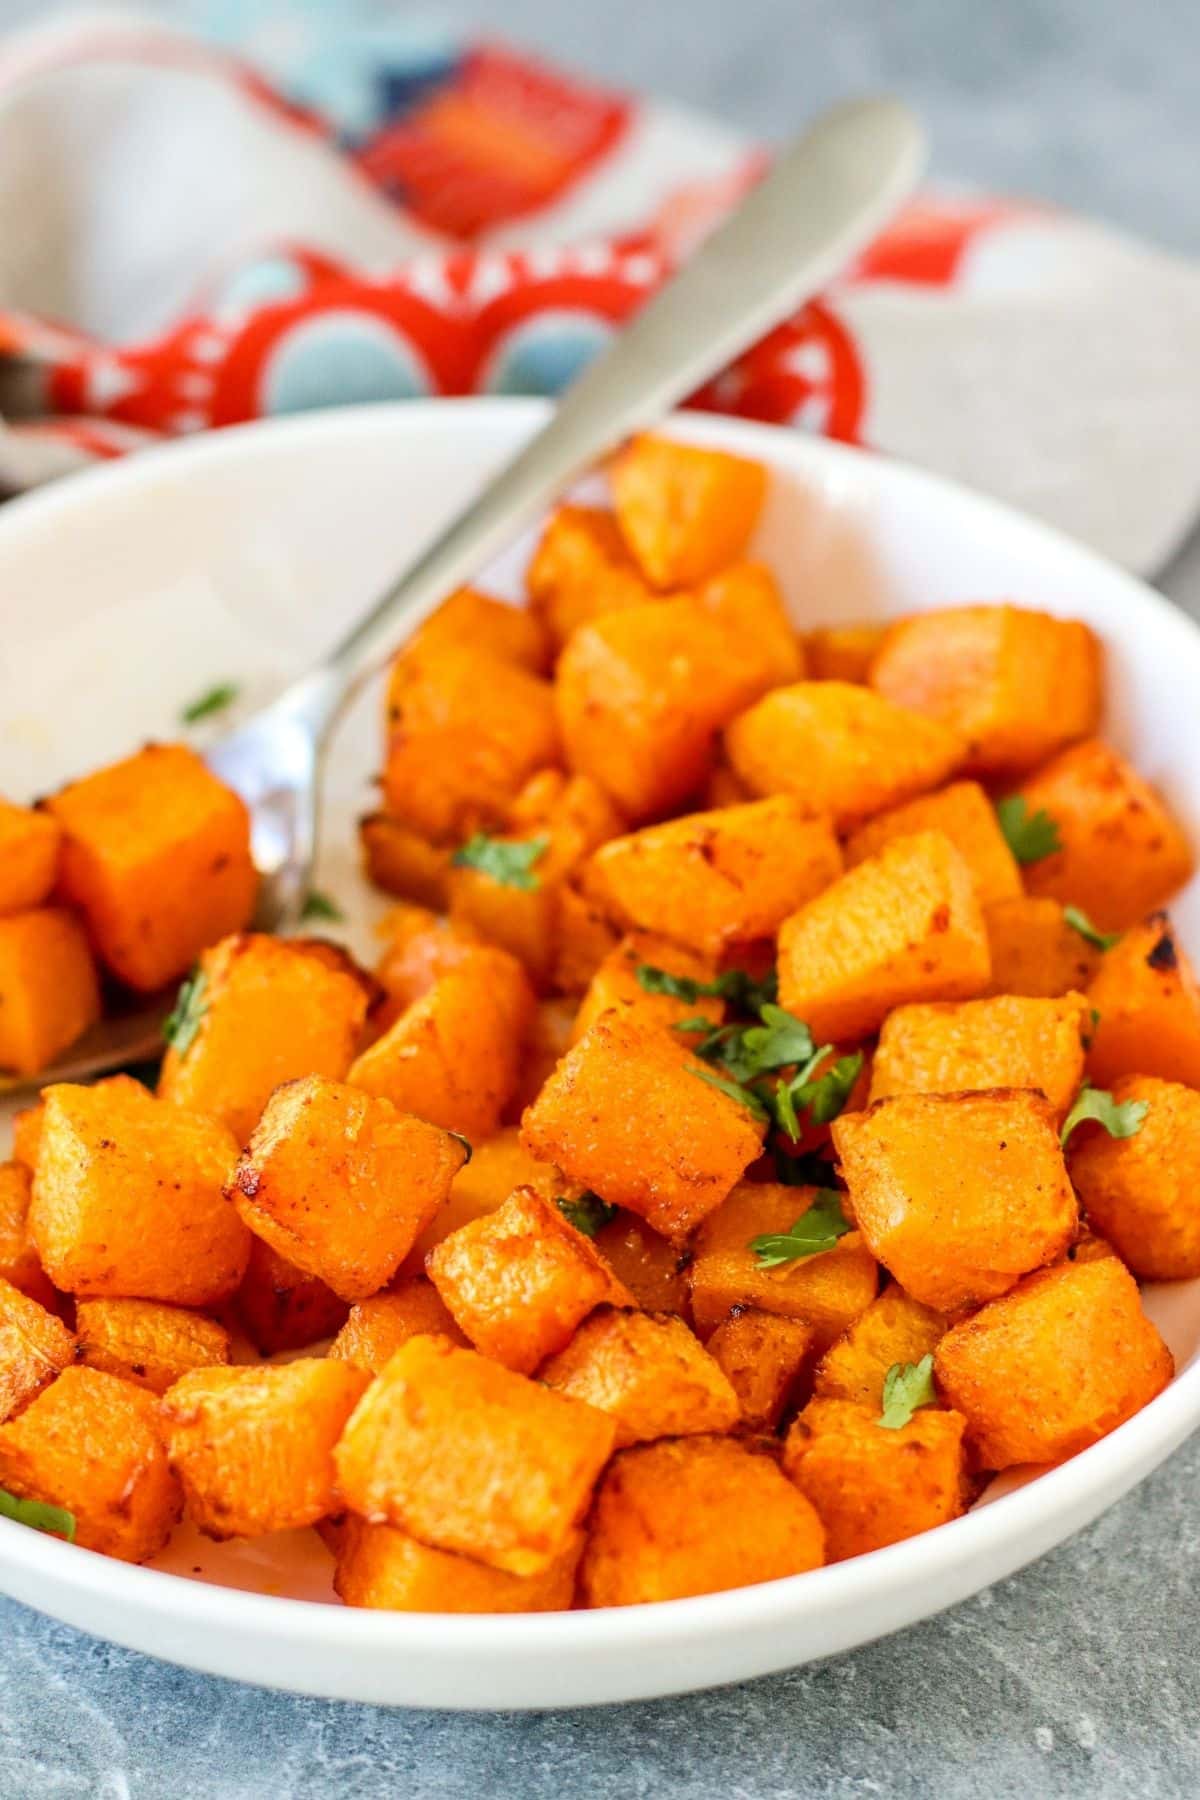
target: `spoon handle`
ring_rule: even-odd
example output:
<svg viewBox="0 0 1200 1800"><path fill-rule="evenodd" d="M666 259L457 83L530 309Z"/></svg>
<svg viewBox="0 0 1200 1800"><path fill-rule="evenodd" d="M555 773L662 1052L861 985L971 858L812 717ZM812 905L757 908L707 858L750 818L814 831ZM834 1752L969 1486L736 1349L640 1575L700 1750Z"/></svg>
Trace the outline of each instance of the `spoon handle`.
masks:
<svg viewBox="0 0 1200 1800"><path fill-rule="evenodd" d="M389 589L303 685L320 687L329 718L361 677L376 667L440 600L477 572L574 479L632 432L656 422L729 361L819 290L872 238L911 190L925 165L926 145L922 127L903 103L884 96L834 106L784 154L732 214L563 394L550 418Z"/></svg>

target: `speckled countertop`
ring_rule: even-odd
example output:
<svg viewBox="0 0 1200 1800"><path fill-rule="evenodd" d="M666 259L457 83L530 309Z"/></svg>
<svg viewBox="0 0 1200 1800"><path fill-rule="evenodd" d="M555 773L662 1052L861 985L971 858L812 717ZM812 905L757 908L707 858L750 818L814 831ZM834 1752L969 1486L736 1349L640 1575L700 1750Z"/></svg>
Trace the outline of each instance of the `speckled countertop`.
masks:
<svg viewBox="0 0 1200 1800"><path fill-rule="evenodd" d="M492 1800L555 1800L567 1794L774 1800L893 1796L922 1800L1191 1797L1200 1792L1200 1440L1194 1441L1098 1524L1031 1569L941 1617L852 1656L720 1693L590 1713L481 1717L404 1713L289 1698L199 1677L108 1647L0 1601L0 1800L347 1800L488 1794ZM782 134L822 100L856 88L894 86L922 106L933 128L939 171L1089 209L1183 250L1200 251L1196 174L1200 137L1194 78L1200 53L1200 15L1191 0L1158 0L1152 9L1117 0L824 0L481 0L428 10L471 18L613 80L662 88L766 136ZM1193 546L1166 576L1168 590L1200 616L1200 548ZM44 0L0 0L0 25L44 14Z"/></svg>

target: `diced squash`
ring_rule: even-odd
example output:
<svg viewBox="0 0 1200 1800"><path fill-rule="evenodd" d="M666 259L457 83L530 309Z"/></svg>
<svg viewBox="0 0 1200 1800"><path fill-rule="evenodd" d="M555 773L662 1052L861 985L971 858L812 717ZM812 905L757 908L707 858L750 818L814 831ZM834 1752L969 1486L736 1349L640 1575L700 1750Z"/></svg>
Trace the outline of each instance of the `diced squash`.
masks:
<svg viewBox="0 0 1200 1800"><path fill-rule="evenodd" d="M516 1086L502 1114L505 1123L518 1123L526 1107L532 1103L571 1044L577 1008L574 998L568 995L545 998L538 1002L525 1043Z"/></svg>
<svg viewBox="0 0 1200 1800"><path fill-rule="evenodd" d="M36 1168L45 1109L43 1088L38 1099L33 1105L18 1112L13 1118L13 1160L28 1170L31 1178ZM125 1073L118 1073L91 1083L93 1091L129 1092L136 1099L140 1094L143 1098L148 1090L142 1082Z"/></svg>
<svg viewBox="0 0 1200 1800"><path fill-rule="evenodd" d="M740 556L756 523L765 497L767 477L764 465L725 452L642 434L617 456L610 470L618 526L645 576L658 589L670 589L704 581Z"/></svg>
<svg viewBox="0 0 1200 1800"><path fill-rule="evenodd" d="M813 1393L821 1399L850 1401L878 1412L882 1405L883 1383L888 1372L895 1364L917 1364L936 1347L948 1324L943 1315L915 1300L898 1285L891 1282L827 1351L816 1367Z"/></svg>
<svg viewBox="0 0 1200 1800"><path fill-rule="evenodd" d="M58 893L82 912L101 960L123 981L139 991L152 991L184 975L202 949L246 925L254 908L258 879L251 859L249 817L243 800L215 777L195 752L183 745L150 745L128 758L74 782L43 803L64 831Z"/></svg>
<svg viewBox="0 0 1200 1800"><path fill-rule="evenodd" d="M603 1306L584 1321L568 1344L541 1368L539 1379L552 1389L579 1399L613 1416L617 1424L617 1448L662 1438L731 1431L741 1418L737 1394L722 1369L679 1318L669 1314L655 1315Z"/></svg>
<svg viewBox="0 0 1200 1800"><path fill-rule="evenodd" d="M703 1017L720 1024L725 1012L722 1000L702 995L694 1001L682 1000L670 994L647 991L637 978L640 967L659 968L671 975L711 984L719 971L714 959L653 932L635 930L627 934L597 969L577 1011L572 1029L572 1041L579 1041L603 1013L614 1010L634 1014L640 1021L668 1028L687 1018Z"/></svg>
<svg viewBox="0 0 1200 1800"><path fill-rule="evenodd" d="M1085 991L1100 961L1100 952L1067 922L1063 907L1056 899L1023 896L992 902L984 911L992 968L989 993L1055 998L1072 990Z"/></svg>
<svg viewBox="0 0 1200 1800"><path fill-rule="evenodd" d="M76 1311L79 1362L161 1394L191 1370L229 1364L231 1352L230 1333L216 1321L194 1311L150 1301L131 1299L95 1299L79 1301Z"/></svg>
<svg viewBox="0 0 1200 1800"><path fill-rule="evenodd" d="M374 987L343 950L319 940L273 938L259 933L229 937L204 953L200 960L200 991L194 989L190 1015L199 1021L194 1034L175 1040L167 1049L158 1084L159 1097L220 1119L244 1146L275 1088L308 1074L340 1080L355 1057Z"/></svg>
<svg viewBox="0 0 1200 1800"><path fill-rule="evenodd" d="M250 1235L221 1191L237 1157L237 1142L220 1122L129 1088L104 1090L61 1084L45 1090L45 1113L29 1218L30 1233L45 1270L58 1289L80 1296L133 1297L201 1307L215 1305L237 1289L249 1257Z"/></svg>
<svg viewBox="0 0 1200 1800"><path fill-rule="evenodd" d="M1088 1074L1093 1083L1106 1087L1125 1074L1144 1074L1200 1087L1200 982L1166 915L1158 913L1130 931L1102 957L1086 996L1098 1015L1088 1056Z"/></svg>
<svg viewBox="0 0 1200 1800"><path fill-rule="evenodd" d="M517 1081L523 1043L532 1022L535 1000L522 966L504 951L482 945L441 976L421 999L414 1002L387 1032L356 1059L346 1077L349 1084L389 1100L402 1111L476 1141L493 1134Z"/></svg>
<svg viewBox="0 0 1200 1800"><path fill-rule="evenodd" d="M619 1209L615 1216L597 1232L594 1242L618 1279L632 1294L638 1306L649 1312L674 1314L687 1319L690 1315L689 1254L653 1230L635 1214Z"/></svg>
<svg viewBox="0 0 1200 1800"><path fill-rule="evenodd" d="M813 1205L819 1190L767 1182L739 1183L722 1206L705 1221L696 1238L691 1269L693 1311L697 1331L703 1338L738 1310L750 1307L777 1316L801 1320L811 1328L815 1348L823 1351L874 1300L877 1284L877 1266L858 1230L841 1236L832 1249L773 1267L765 1265L750 1247L756 1237L786 1233Z"/></svg>
<svg viewBox="0 0 1200 1800"><path fill-rule="evenodd" d="M162 1407L171 1465L182 1482L187 1511L200 1530L212 1538L249 1537L310 1526L336 1510L334 1447L369 1381L367 1372L344 1360L306 1358L283 1365L199 1369L183 1376L164 1396Z"/></svg>
<svg viewBox="0 0 1200 1800"><path fill-rule="evenodd" d="M420 1233L446 1201L454 1175L469 1154L460 1138L397 1109L390 1101L316 1075L285 1083L274 1092L233 1173L227 1193L247 1226L303 1271L320 1279L344 1300L352 1302L378 1292L392 1279Z"/></svg>
<svg viewBox="0 0 1200 1800"><path fill-rule="evenodd" d="M750 1307L739 1310L719 1324L707 1341L708 1353L722 1369L737 1395L743 1425L751 1431L772 1433L791 1408L812 1360L815 1337L814 1328L802 1320L778 1316Z"/></svg>
<svg viewBox="0 0 1200 1800"><path fill-rule="evenodd" d="M815 809L829 814L840 831L848 829L877 813L943 784L962 762L962 740L948 727L894 704L864 687L836 681L804 681L776 689L734 719L725 732L726 753L737 775L758 795L794 793Z"/></svg>
<svg viewBox="0 0 1200 1800"><path fill-rule="evenodd" d="M872 1252L915 1299L940 1312L977 1304L1005 1292L1022 1275L1062 1256L1077 1230L1077 1208L1062 1155L1053 1108L1044 1097L1024 1088L944 1095L906 1095L878 1101L865 1112L845 1115L833 1124L833 1137L855 1220Z"/></svg>
<svg viewBox="0 0 1200 1800"><path fill-rule="evenodd" d="M448 904L448 881L453 846L436 844L384 811L365 815L359 822L359 837L364 869L368 880L386 892L419 905L439 909Z"/></svg>
<svg viewBox="0 0 1200 1800"><path fill-rule="evenodd" d="M1103 1236L1137 1277L1144 1280L1181 1280L1200 1276L1200 1092L1178 1083L1133 1074L1116 1079L1111 1090L1117 1103L1144 1103L1148 1109L1136 1134L1116 1140L1094 1123L1084 1123L1071 1136L1067 1157L1071 1178L1091 1226Z"/></svg>
<svg viewBox="0 0 1200 1800"><path fill-rule="evenodd" d="M912 1537L962 1514L968 1493L963 1447L964 1418L956 1412L922 1407L899 1430L880 1427L877 1411L842 1400L813 1400L790 1429L783 1453L783 1471L815 1508L825 1530L827 1561L838 1562Z"/></svg>
<svg viewBox="0 0 1200 1800"><path fill-rule="evenodd" d="M457 1324L480 1352L520 1373L531 1374L568 1343L580 1322L600 1304L625 1305L632 1301L592 1243L570 1223L554 1202L527 1188L518 1188L499 1208L443 1239L427 1257L427 1272Z"/></svg>
<svg viewBox="0 0 1200 1800"><path fill-rule="evenodd" d="M987 1305L943 1336L935 1356L935 1377L942 1399L968 1419L967 1441L980 1467L999 1470L1017 1464L1057 1462L1096 1442L1142 1408L1169 1383L1175 1370L1172 1355L1143 1311L1136 1283L1119 1259L1111 1256L1065 1263L1028 1276L1009 1293Z"/></svg>
<svg viewBox="0 0 1200 1800"><path fill-rule="evenodd" d="M1001 996L959 1003L934 1003L897 1007L883 1023L874 1059L870 1095L871 1102L901 1094L962 1092L969 1089L1030 1088L1042 1091L1059 1121L1066 1115L1084 1078L1084 1037L1089 1024L1088 1003L1081 994L1071 994L1056 999Z"/></svg>
<svg viewBox="0 0 1200 1800"><path fill-rule="evenodd" d="M942 609L901 620L891 628L872 665L870 680L880 694L955 729L968 742L967 766L972 773L994 775L1025 772L1096 729L1101 705L1101 655L1098 640L1085 624L1010 605L978 605Z"/></svg>
<svg viewBox="0 0 1200 1800"><path fill-rule="evenodd" d="M40 907L49 897L55 885L61 844L61 828L53 817L43 810L22 807L0 799L0 915L19 913Z"/></svg>
<svg viewBox="0 0 1200 1800"><path fill-rule="evenodd" d="M1181 828L1158 795L1122 757L1100 740L1092 739L1068 749L1036 772L1018 789L1030 816L1044 811L1053 822L1062 848L1025 866L1026 891L1081 907L1096 926L1105 931L1126 929L1163 904L1188 880L1194 866L1193 854Z"/></svg>
<svg viewBox="0 0 1200 1800"><path fill-rule="evenodd" d="M0 918L0 1069L26 1075L37 1073L73 1044L100 1016L100 996L96 971L86 937L77 917L65 909L48 907Z"/></svg>
<svg viewBox="0 0 1200 1800"><path fill-rule="evenodd" d="M585 1539L581 1530L572 1532L556 1558L538 1573L522 1576L496 1569L453 1552L433 1548L386 1524L369 1524L351 1515L337 1558L333 1587L346 1605L406 1612L474 1614L566 1611L572 1604L576 1572Z"/></svg>
<svg viewBox="0 0 1200 1800"><path fill-rule="evenodd" d="M811 679L840 681L863 685L869 682L871 666L883 643L889 628L884 623L860 622L845 625L813 628L804 635L804 642L808 672Z"/></svg>
<svg viewBox="0 0 1200 1800"><path fill-rule="evenodd" d="M372 1013L371 1026L381 1033L395 1023L408 1006L428 993L440 976L467 960L480 941L479 933L467 923L455 922L415 904L404 904L391 908L376 928L386 944L375 972L387 999Z"/></svg>
<svg viewBox="0 0 1200 1800"><path fill-rule="evenodd" d="M426 1256L440 1243L463 1226L494 1212L519 1187L530 1187L548 1199L568 1193L569 1187L563 1175L552 1163L536 1158L522 1144L518 1126L506 1126L493 1136L474 1144L471 1159L455 1174L446 1203L419 1236L405 1266L405 1273L420 1274L424 1269Z"/></svg>
<svg viewBox="0 0 1200 1800"><path fill-rule="evenodd" d="M855 866L896 838L935 829L949 838L971 869L980 903L985 907L1023 894L1021 870L1001 830L992 802L978 783L962 780L877 815L853 831L845 846L846 866Z"/></svg>
<svg viewBox="0 0 1200 1800"><path fill-rule="evenodd" d="M348 1318L348 1305L321 1280L301 1270L262 1239L253 1236L247 1267L234 1301L236 1314L252 1342L263 1356L309 1347L338 1333Z"/></svg>
<svg viewBox="0 0 1200 1800"><path fill-rule="evenodd" d="M418 1335L440 1335L464 1346L467 1342L432 1282L423 1276L411 1276L396 1283L392 1288L356 1303L330 1348L328 1355L355 1363L372 1374L378 1374L398 1348Z"/></svg>
<svg viewBox="0 0 1200 1800"><path fill-rule="evenodd" d="M15 1161L0 1165L0 1278L43 1306L54 1308L55 1292L41 1265L28 1233L28 1216L31 1192L31 1176L28 1168Z"/></svg>
<svg viewBox="0 0 1200 1800"><path fill-rule="evenodd" d="M733 944L773 937L784 919L831 884L842 872L842 855L829 821L793 795L781 796L677 819L612 840L593 858L593 890L606 896L613 914L628 926L674 938L704 954L716 957Z"/></svg>
<svg viewBox="0 0 1200 1800"><path fill-rule="evenodd" d="M726 1437L693 1437L632 1447L616 1456L598 1490L580 1570L580 1594L588 1607L620 1606L678 1599L777 1579L819 1567L824 1559L824 1533L813 1507L781 1473L775 1459L759 1447Z"/></svg>
<svg viewBox="0 0 1200 1800"><path fill-rule="evenodd" d="M0 1421L19 1412L75 1358L75 1338L58 1317L7 1281L0 1279Z"/></svg>
<svg viewBox="0 0 1200 1800"><path fill-rule="evenodd" d="M617 1012L602 1015L559 1065L522 1121L523 1142L533 1154L558 1165L568 1178L639 1215L666 1237L682 1237L720 1203L761 1148L761 1130L743 1105L708 1084L708 1070L659 1027Z"/></svg>
<svg viewBox="0 0 1200 1800"><path fill-rule="evenodd" d="M444 645L403 655L394 663L387 698L388 741L383 783L386 812L434 845L459 842L478 829L501 825L512 798L532 773L559 760L559 742L550 685L524 668L476 648Z"/></svg>
<svg viewBox="0 0 1200 1800"><path fill-rule="evenodd" d="M784 922L779 933L779 1004L807 1021L817 1039L854 1040L875 1031L894 1007L921 1000L967 999L981 993L990 979L990 960L984 921L969 868L948 838L940 832L926 832L894 840L851 870Z"/></svg>
<svg viewBox="0 0 1200 1800"><path fill-rule="evenodd" d="M579 994L586 989L596 970L620 940L620 931L609 918L604 907L579 884L568 880L559 890L555 958L552 977L554 987L567 994Z"/></svg>
<svg viewBox="0 0 1200 1800"><path fill-rule="evenodd" d="M433 1547L457 1552L517 1576L542 1573L564 1553L590 1500L593 1486L612 1449L616 1427L609 1417L438 1337L420 1336L407 1342L380 1372L355 1411L337 1449L338 1487L346 1503L367 1521L394 1525Z"/></svg>
<svg viewBox="0 0 1200 1800"><path fill-rule="evenodd" d="M612 512L599 507L564 505L551 514L525 576L533 616L544 625L556 649L561 647L577 628L607 613L647 603L655 594L637 567Z"/></svg>
<svg viewBox="0 0 1200 1800"><path fill-rule="evenodd" d="M699 602L741 637L752 639L765 659L772 686L800 680L806 672L804 645L790 618L775 579L763 563L739 561L721 570L695 591Z"/></svg>
<svg viewBox="0 0 1200 1800"><path fill-rule="evenodd" d="M506 603L470 586L452 592L419 628L404 650L422 652L446 646L480 651L525 668L536 675L545 674L550 662L550 643L543 623L526 608Z"/></svg>

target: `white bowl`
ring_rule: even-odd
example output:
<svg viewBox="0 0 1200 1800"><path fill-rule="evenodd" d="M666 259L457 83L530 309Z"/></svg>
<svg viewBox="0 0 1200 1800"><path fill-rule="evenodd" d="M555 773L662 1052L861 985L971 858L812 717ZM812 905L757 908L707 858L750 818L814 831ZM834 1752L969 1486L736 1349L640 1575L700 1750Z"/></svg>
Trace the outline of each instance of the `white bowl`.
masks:
<svg viewBox="0 0 1200 1800"><path fill-rule="evenodd" d="M0 511L0 583L6 614L0 681L0 792L26 798L150 736L177 735L180 708L216 681L239 680L251 701L327 646L434 527L545 415L537 402L419 402L317 415L219 433L64 482ZM330 1604L329 1560L310 1532L219 1548L183 1533L155 1568L130 1567L0 1520L0 1590L98 1636L205 1671L305 1693L373 1702L468 1709L541 1708L646 1698L743 1679L852 1647L930 1615L1022 1566L1081 1527L1153 1469L1200 1422L1200 1281L1151 1289L1147 1304L1179 1360L1176 1381L1137 1417L1072 1461L1027 1483L1007 1478L968 1516L914 1540L808 1575L693 1600L611 1611L495 1618L360 1612ZM1088 620L1109 647L1109 735L1165 793L1200 843L1200 631L1144 586L1048 529L923 473L783 431L689 415L673 432L762 458L775 477L757 548L778 572L799 621L820 622L1003 596ZM327 821L330 844L319 879L353 907L360 936L374 904L355 874L352 823L378 759L376 695L347 720L330 765ZM1200 946L1200 881L1173 908L1185 941ZM514 593L527 542L494 575Z"/></svg>

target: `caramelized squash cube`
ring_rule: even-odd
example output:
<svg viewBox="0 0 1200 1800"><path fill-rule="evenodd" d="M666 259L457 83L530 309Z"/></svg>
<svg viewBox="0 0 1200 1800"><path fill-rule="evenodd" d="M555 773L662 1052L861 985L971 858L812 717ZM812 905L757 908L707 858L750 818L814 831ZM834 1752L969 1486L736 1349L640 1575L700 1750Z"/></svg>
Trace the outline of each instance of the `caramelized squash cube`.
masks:
<svg viewBox="0 0 1200 1800"><path fill-rule="evenodd" d="M1106 1087L1125 1074L1144 1074L1200 1087L1200 982L1166 915L1159 912L1129 932L1104 955L1086 997L1098 1015L1088 1056L1088 1074L1093 1083Z"/></svg>
<svg viewBox="0 0 1200 1800"><path fill-rule="evenodd" d="M54 1289L42 1268L28 1231L28 1217L31 1194L31 1177L29 1168L16 1161L0 1165L0 1278L43 1306L53 1309L56 1298Z"/></svg>
<svg viewBox="0 0 1200 1800"><path fill-rule="evenodd" d="M131 1299L94 1299L79 1301L76 1311L78 1361L91 1368L99 1369L162 1395L177 1381L192 1370L229 1364L231 1353L230 1334L220 1323L196 1312L151 1301Z"/></svg>
<svg viewBox="0 0 1200 1800"><path fill-rule="evenodd" d="M419 1236L406 1263L405 1273L420 1274L424 1269L426 1256L439 1244L463 1226L496 1211L518 1187L529 1187L548 1199L568 1192L568 1185L557 1167L534 1156L522 1145L518 1126L508 1126L474 1146L471 1158L455 1174L446 1203Z"/></svg>
<svg viewBox="0 0 1200 1800"><path fill-rule="evenodd" d="M551 515L526 572L525 580L533 616L544 626L556 650L560 648L577 628L607 613L647 603L656 595L637 567L612 512L600 507L563 505Z"/></svg>
<svg viewBox="0 0 1200 1800"><path fill-rule="evenodd" d="M546 1568L532 1575L511 1574L452 1552L433 1548L389 1525L368 1523L351 1515L338 1555L333 1586L345 1605L406 1612L474 1614L566 1611L572 1606L576 1572L584 1542L583 1531L571 1532L562 1550Z"/></svg>
<svg viewBox="0 0 1200 1800"><path fill-rule="evenodd" d="M885 639L889 626L875 622L858 622L840 626L816 627L803 636L809 678L817 680L832 680L862 685L868 684L872 665Z"/></svg>
<svg viewBox="0 0 1200 1800"><path fill-rule="evenodd" d="M584 1321L568 1344L542 1367L539 1378L547 1387L581 1400L611 1415L617 1423L617 1447L660 1439L731 1431L741 1418L738 1396L722 1369L678 1317L603 1306Z"/></svg>
<svg viewBox="0 0 1200 1800"><path fill-rule="evenodd" d="M409 1006L429 992L438 978L467 959L480 942L479 934L470 926L439 915L420 905L402 904L390 909L375 929L386 945L374 973L386 997L382 1005L373 1011L370 1025L381 1034L393 1024Z"/></svg>
<svg viewBox="0 0 1200 1800"><path fill-rule="evenodd" d="M802 1320L773 1315L753 1307L741 1308L722 1322L708 1339L707 1350L726 1375L738 1398L743 1426L752 1431L769 1433L775 1431L786 1412L791 1408L812 1361L815 1338L813 1327Z"/></svg>
<svg viewBox="0 0 1200 1800"><path fill-rule="evenodd" d="M1072 990L1085 991L1100 962L1100 952L1067 922L1064 909L1057 900L1023 895L985 905L984 914L992 966L988 993L1056 998Z"/></svg>
<svg viewBox="0 0 1200 1800"><path fill-rule="evenodd" d="M381 811L365 815L359 822L359 839L364 871L368 880L383 891L422 906L440 909L448 905L448 883L453 846L436 844L389 814Z"/></svg>
<svg viewBox="0 0 1200 1800"><path fill-rule="evenodd" d="M557 927L552 983L556 989L566 994L580 994L587 988L598 967L617 945L621 933L609 918L603 905L586 891L582 883L570 879L558 890Z"/></svg>
<svg viewBox="0 0 1200 1800"><path fill-rule="evenodd" d="M917 1364L934 1349L947 1328L946 1317L914 1299L895 1283L891 1283L828 1349L816 1367L813 1393L822 1400L844 1400L877 1412L881 1409L884 1381L888 1371L896 1364Z"/></svg>
<svg viewBox="0 0 1200 1800"><path fill-rule="evenodd" d="M36 1074L72 1045L100 1016L101 1005L97 974L87 939L77 917L63 908L48 907L0 918L0 1069L23 1075Z"/></svg>
<svg viewBox="0 0 1200 1800"><path fill-rule="evenodd" d="M6 1280L0 1280L0 1421L20 1412L75 1359L75 1338L58 1317Z"/></svg>
<svg viewBox="0 0 1200 1800"><path fill-rule="evenodd" d="M254 1345L264 1357L308 1347L339 1332L347 1320L349 1308L322 1280L301 1270L261 1238L253 1236L247 1267L234 1301L235 1314Z"/></svg>
<svg viewBox="0 0 1200 1800"><path fill-rule="evenodd" d="M1057 999L1000 996L965 1002L909 1005L896 1008L883 1023L872 1067L871 1102L901 1094L962 1092L970 1089L1029 1088L1043 1092L1060 1122L1070 1108L1084 1077L1084 1036L1089 1023L1088 1004L1082 995L1072 994Z"/></svg>
<svg viewBox="0 0 1200 1800"><path fill-rule="evenodd" d="M633 1296L638 1306L648 1312L674 1314L686 1319L690 1317L689 1254L656 1232L635 1214L619 1209L615 1216L597 1232L594 1242L618 1279Z"/></svg>
<svg viewBox="0 0 1200 1800"><path fill-rule="evenodd" d="M668 1028L685 1019L703 1017L718 1025L724 1017L723 1001L705 995L688 1002L668 993L648 991L639 981L638 970L643 967L662 969L671 975L710 985L718 974L716 960L649 931L630 931L598 967L576 1013L571 1032L572 1042L580 1040L603 1013L615 1010L635 1016L647 1024Z"/></svg>
<svg viewBox="0 0 1200 1800"><path fill-rule="evenodd" d="M395 1352L416 1335L440 1335L462 1345L468 1343L432 1282L424 1276L410 1276L396 1283L392 1288L356 1303L329 1350L329 1356L349 1361L373 1374L378 1374Z"/></svg>
<svg viewBox="0 0 1200 1800"><path fill-rule="evenodd" d="M703 581L733 562L743 551L757 521L766 493L767 477L764 465L729 453L649 435L639 435L616 457L610 472L619 529L644 574L657 589L672 589Z"/></svg>
<svg viewBox="0 0 1200 1800"><path fill-rule="evenodd" d="M0 915L19 913L40 907L50 896L56 881L62 834L57 821L43 810L21 807L0 799Z"/></svg>
<svg viewBox="0 0 1200 1800"><path fill-rule="evenodd" d="M984 790L976 782L960 781L881 813L859 826L850 836L844 850L849 868L873 855L896 838L934 829L947 836L971 869L980 903L986 908L997 902L1023 895L1021 870L999 826L994 806Z"/></svg>
<svg viewBox="0 0 1200 1800"><path fill-rule="evenodd" d="M1137 1075L1119 1077L1111 1089L1117 1103L1143 1102L1148 1108L1135 1135L1117 1140L1090 1122L1080 1127L1069 1140L1068 1162L1071 1178L1091 1226L1102 1235L1137 1277L1143 1280L1181 1280L1200 1276L1200 1092L1178 1083Z"/></svg>
<svg viewBox="0 0 1200 1800"><path fill-rule="evenodd" d="M526 669L537 676L545 673L550 663L550 643L544 624L526 608L508 603L469 586L456 590L429 616L406 645L404 654L418 653L447 646L483 652Z"/></svg>
<svg viewBox="0 0 1200 1800"><path fill-rule="evenodd" d="M695 591L697 600L742 640L752 645L764 661L764 672L772 686L799 680L804 676L806 661L803 643L791 620L776 581L764 563L737 562L721 570Z"/></svg>

